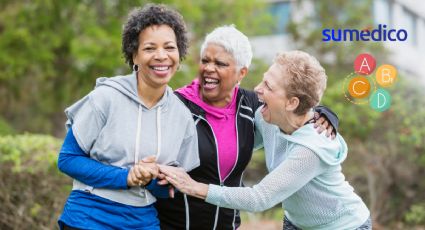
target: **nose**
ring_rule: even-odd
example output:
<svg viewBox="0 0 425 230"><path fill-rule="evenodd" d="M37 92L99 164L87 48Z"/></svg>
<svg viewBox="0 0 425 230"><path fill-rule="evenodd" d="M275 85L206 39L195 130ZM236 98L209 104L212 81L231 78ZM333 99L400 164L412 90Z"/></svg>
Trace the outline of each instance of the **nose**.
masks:
<svg viewBox="0 0 425 230"><path fill-rule="evenodd" d="M262 92L262 86L261 88L262 83L260 83L254 88L254 92L258 94L261 94Z"/></svg>
<svg viewBox="0 0 425 230"><path fill-rule="evenodd" d="M204 63L203 66L204 71L209 72L211 72L215 71L215 64L210 62L206 63Z"/></svg>
<svg viewBox="0 0 425 230"><path fill-rule="evenodd" d="M158 49L155 53L154 59L155 58L157 60L165 60L167 57L166 51L163 49Z"/></svg>

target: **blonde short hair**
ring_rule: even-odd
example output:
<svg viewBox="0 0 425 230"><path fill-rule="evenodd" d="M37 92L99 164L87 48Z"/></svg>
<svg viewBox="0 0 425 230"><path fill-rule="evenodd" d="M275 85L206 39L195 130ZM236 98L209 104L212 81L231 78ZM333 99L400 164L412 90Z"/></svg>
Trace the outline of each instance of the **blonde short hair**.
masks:
<svg viewBox="0 0 425 230"><path fill-rule="evenodd" d="M305 52L296 50L297 51L282 52L277 55L274 61L282 70L288 73L289 77L283 80L283 85L285 89L287 98L298 97L300 102L294 113L298 115L306 114L313 107L318 105L326 87L327 77L324 69L320 64L317 59Z"/></svg>

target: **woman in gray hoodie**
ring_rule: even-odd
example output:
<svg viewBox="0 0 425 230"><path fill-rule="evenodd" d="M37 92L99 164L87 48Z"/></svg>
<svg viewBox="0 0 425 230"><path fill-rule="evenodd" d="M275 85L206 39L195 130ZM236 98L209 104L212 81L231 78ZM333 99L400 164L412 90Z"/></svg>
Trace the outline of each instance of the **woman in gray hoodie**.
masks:
<svg viewBox="0 0 425 230"><path fill-rule="evenodd" d="M130 75L96 79L96 88L86 96L65 110L68 120L66 124L68 131L59 156L58 165L60 170L74 179L72 192L69 196L59 220L60 228L68 229L159 229L157 213L152 204L157 200L144 186L157 176L159 171L156 163L169 164L176 162L188 171L199 165L198 147L196 131L191 114L185 106L174 94L167 84L178 68L180 62L186 55L188 42L185 25L180 14L162 5L149 4L142 9L135 9L130 15L124 27L122 39L123 51L126 61L133 71Z"/></svg>

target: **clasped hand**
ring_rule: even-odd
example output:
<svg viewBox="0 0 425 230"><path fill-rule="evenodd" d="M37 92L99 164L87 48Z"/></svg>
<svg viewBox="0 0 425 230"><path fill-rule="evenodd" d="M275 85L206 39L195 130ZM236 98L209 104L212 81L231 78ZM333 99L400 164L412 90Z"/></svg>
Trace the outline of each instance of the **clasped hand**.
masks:
<svg viewBox="0 0 425 230"><path fill-rule="evenodd" d="M154 179L158 179L158 185L169 185L165 178L166 176L160 172L159 168L160 166L156 161L156 156L150 156L144 158L132 167L129 172L127 178L127 185L131 187L136 186L145 186ZM169 196L172 198L174 197L174 188L171 184L168 187Z"/></svg>
<svg viewBox="0 0 425 230"><path fill-rule="evenodd" d="M143 186L149 183L152 179L156 179L158 177L159 173L159 168L156 162L156 157L154 156L150 156L144 158L132 167L131 168L128 174L127 179L127 185L131 187L134 186Z"/></svg>

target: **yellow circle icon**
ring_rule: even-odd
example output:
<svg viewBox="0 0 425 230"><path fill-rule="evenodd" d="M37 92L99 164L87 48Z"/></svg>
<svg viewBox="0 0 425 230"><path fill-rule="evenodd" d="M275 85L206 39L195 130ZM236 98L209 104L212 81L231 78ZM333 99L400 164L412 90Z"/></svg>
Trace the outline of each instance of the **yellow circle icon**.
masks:
<svg viewBox="0 0 425 230"><path fill-rule="evenodd" d="M354 78L350 80L348 87L348 91L350 95L354 98L364 98L368 96L370 92L371 86L369 81L366 77L360 76L356 77L354 77Z"/></svg>
<svg viewBox="0 0 425 230"><path fill-rule="evenodd" d="M378 84L383 87L387 87L391 86L395 83L397 75L397 71L395 67L391 65L387 64L386 64L379 67L376 72L376 79Z"/></svg>

